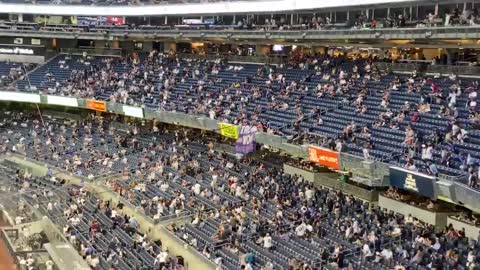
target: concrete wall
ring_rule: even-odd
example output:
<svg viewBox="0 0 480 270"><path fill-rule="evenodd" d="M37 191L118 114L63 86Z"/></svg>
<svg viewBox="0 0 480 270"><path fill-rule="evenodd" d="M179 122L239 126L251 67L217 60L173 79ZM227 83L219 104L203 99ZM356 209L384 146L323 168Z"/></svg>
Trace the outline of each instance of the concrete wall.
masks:
<svg viewBox="0 0 480 270"><path fill-rule="evenodd" d="M447 224L452 224L454 228L459 229L465 228L465 234L467 237L477 240L480 234L480 228L470 224L463 222L451 217L447 217Z"/></svg>
<svg viewBox="0 0 480 270"><path fill-rule="evenodd" d="M407 204L399 201L388 198L380 194L378 203L379 207L385 208L392 211L400 213L406 216L411 215L422 221L433 225L439 228L443 228L448 224L447 220L448 216L455 214L454 212L434 212L424 209Z"/></svg>
<svg viewBox="0 0 480 270"><path fill-rule="evenodd" d="M6 61L24 63L35 63L40 64L46 61L44 56L28 55L24 55L6 54L0 54L0 61Z"/></svg>
<svg viewBox="0 0 480 270"><path fill-rule="evenodd" d="M468 208L474 210L472 211L480 212L480 192L476 190L472 189L465 185L455 182L454 184L455 196L455 202L456 202Z"/></svg>
<svg viewBox="0 0 480 270"><path fill-rule="evenodd" d="M279 136L263 133L257 133L256 136L256 142L262 144L270 146L274 148L282 150L287 153L293 156L307 159L308 155L307 146L296 145L288 143L286 139Z"/></svg>
<svg viewBox="0 0 480 270"><path fill-rule="evenodd" d="M297 175L301 176L306 180L313 183L315 180L315 173L304 170L287 164L284 164L283 167L285 173L292 175Z"/></svg>
<svg viewBox="0 0 480 270"><path fill-rule="evenodd" d="M381 182L385 182L389 175L389 168L388 164L379 162L372 162L368 164L365 163L363 157L354 156L350 154L340 153L340 164L341 170L352 172L353 176L358 176L367 178L376 179L380 180Z"/></svg>
<svg viewBox="0 0 480 270"><path fill-rule="evenodd" d="M32 174L34 176L44 176L46 175L48 171L48 167L42 164L37 163L30 160L23 159L18 156L13 156L13 155L5 158L5 160L18 164L20 168L24 169L28 169Z"/></svg>
<svg viewBox="0 0 480 270"><path fill-rule="evenodd" d="M180 124L184 126L194 128L206 130L219 130L218 121L205 117L195 116L186 114L170 112L162 111L153 111L145 110L145 119L157 119L163 123L176 124Z"/></svg>
<svg viewBox="0 0 480 270"><path fill-rule="evenodd" d="M284 164L284 171L289 174L294 175L300 175L306 180L311 182L315 185L320 186L342 190L344 192L355 196L368 201L373 202L378 200L378 192L364 189L360 187L347 183L342 182L338 180L338 174L331 172L312 172L286 164Z"/></svg>
<svg viewBox="0 0 480 270"><path fill-rule="evenodd" d="M331 178L331 172L330 175L319 173L315 177L315 184L335 189L342 190L344 193L351 194L357 197L370 202L376 202L378 199L378 192L373 190L369 190L347 183L342 182L335 178Z"/></svg>

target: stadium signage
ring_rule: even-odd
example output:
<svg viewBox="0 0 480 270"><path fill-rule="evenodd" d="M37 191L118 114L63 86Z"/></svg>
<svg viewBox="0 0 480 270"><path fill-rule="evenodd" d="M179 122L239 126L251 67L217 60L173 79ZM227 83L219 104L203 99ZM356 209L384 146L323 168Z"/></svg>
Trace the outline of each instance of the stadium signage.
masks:
<svg viewBox="0 0 480 270"><path fill-rule="evenodd" d="M34 55L34 50L32 49L15 47L13 48L0 48L0 53L7 54L13 54L30 55Z"/></svg>
<svg viewBox="0 0 480 270"><path fill-rule="evenodd" d="M107 110L106 102L102 101L94 100L86 100L86 107L93 110L106 112Z"/></svg>
<svg viewBox="0 0 480 270"><path fill-rule="evenodd" d="M130 116L138 118L143 118L144 116L143 108L137 107L123 105L122 108L123 111L126 116Z"/></svg>
<svg viewBox="0 0 480 270"><path fill-rule="evenodd" d="M247 126L242 126L239 133L238 139L235 146L236 150L236 153L241 154L245 154L250 153L255 151L256 145L255 136L257 132L257 127L255 126L245 125Z"/></svg>
<svg viewBox="0 0 480 270"><path fill-rule="evenodd" d="M309 161L316 163L321 165L335 170L339 170L340 169L339 158L339 153L335 151L330 150L323 148L313 146L309 146L308 151Z"/></svg>
<svg viewBox="0 0 480 270"><path fill-rule="evenodd" d="M78 107L78 100L75 98L64 97L48 95L47 98L47 103L50 104L55 105L59 105L73 107Z"/></svg>
<svg viewBox="0 0 480 270"><path fill-rule="evenodd" d="M436 179L435 177L397 167L390 167L390 185L404 190L412 191L424 196L436 199Z"/></svg>
<svg viewBox="0 0 480 270"><path fill-rule="evenodd" d="M220 133L222 136L234 139L238 139L239 137L238 127L235 125L227 123L219 123L220 129Z"/></svg>
<svg viewBox="0 0 480 270"><path fill-rule="evenodd" d="M36 94L23 93L11 92L0 91L0 100L5 101L15 101L20 102L37 103L41 103L41 100L40 95Z"/></svg>

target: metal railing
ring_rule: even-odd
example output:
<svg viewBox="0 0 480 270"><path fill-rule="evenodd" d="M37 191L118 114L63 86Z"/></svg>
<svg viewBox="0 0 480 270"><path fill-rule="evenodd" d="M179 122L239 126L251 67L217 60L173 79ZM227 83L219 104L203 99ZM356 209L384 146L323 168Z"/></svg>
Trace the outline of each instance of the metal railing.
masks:
<svg viewBox="0 0 480 270"><path fill-rule="evenodd" d="M95 55L116 56L122 56L122 49L108 48L85 47L79 47L81 48L62 48L60 49L60 53L64 54L81 55L85 53L87 53L87 55Z"/></svg>
<svg viewBox="0 0 480 270"><path fill-rule="evenodd" d="M342 37L359 38L369 38L374 39L390 37L424 39L447 38L445 37L458 38L466 37L475 38L480 38L480 26L459 26L437 27L407 28L350 29L334 29L292 30L238 29L228 26L224 29L194 29L190 28L182 29L165 29L161 25L156 29L138 28L112 27L108 29L93 28L88 31L80 27L76 28L69 27L67 31L60 27L41 27L39 30L28 27L15 26L0 29L0 32L9 33L27 34L33 36L50 33L60 35L77 36L104 37L105 40L109 36L115 36L124 38L129 35L136 35L156 37L218 37L223 36L231 38L262 39L276 38L304 40L305 39L318 39Z"/></svg>
<svg viewBox="0 0 480 270"><path fill-rule="evenodd" d="M288 60L286 56L247 56L227 54L198 54L180 53L177 55L181 58L184 58L200 60L210 60L212 61L220 59L225 60L231 62L248 63L269 64L284 64Z"/></svg>
<svg viewBox="0 0 480 270"><path fill-rule="evenodd" d="M417 70L429 73L451 74L470 75L480 75L480 67L476 66L469 66L447 65L431 65L424 63L394 63L382 62L378 62L374 65L381 69L385 69L387 68L393 71L399 71L412 72L415 70Z"/></svg>

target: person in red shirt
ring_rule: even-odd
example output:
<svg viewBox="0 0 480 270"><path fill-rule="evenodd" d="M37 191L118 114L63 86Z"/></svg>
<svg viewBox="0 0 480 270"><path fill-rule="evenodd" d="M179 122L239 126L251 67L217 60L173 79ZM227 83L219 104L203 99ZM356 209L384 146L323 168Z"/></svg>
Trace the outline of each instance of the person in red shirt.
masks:
<svg viewBox="0 0 480 270"><path fill-rule="evenodd" d="M94 234L100 230L100 223L99 225L98 221L94 220L90 226L90 230L89 228L91 234Z"/></svg>

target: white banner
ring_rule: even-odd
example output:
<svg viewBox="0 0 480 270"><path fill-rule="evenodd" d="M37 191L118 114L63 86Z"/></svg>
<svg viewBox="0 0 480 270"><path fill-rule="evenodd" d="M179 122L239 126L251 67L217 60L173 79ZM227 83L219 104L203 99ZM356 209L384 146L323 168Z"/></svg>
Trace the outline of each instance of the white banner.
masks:
<svg viewBox="0 0 480 270"><path fill-rule="evenodd" d="M144 116L143 108L130 106L124 105L123 106L123 111L125 115L139 118L143 118Z"/></svg>
<svg viewBox="0 0 480 270"><path fill-rule="evenodd" d="M66 97L56 96L49 96L51 95L47 96L47 103L50 104L55 105L59 105L73 107L78 107L78 100L75 98Z"/></svg>
<svg viewBox="0 0 480 270"><path fill-rule="evenodd" d="M38 94L20 93L16 92L12 92L0 91L0 100L7 101L17 101L22 102L39 103L41 102L40 95Z"/></svg>

